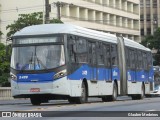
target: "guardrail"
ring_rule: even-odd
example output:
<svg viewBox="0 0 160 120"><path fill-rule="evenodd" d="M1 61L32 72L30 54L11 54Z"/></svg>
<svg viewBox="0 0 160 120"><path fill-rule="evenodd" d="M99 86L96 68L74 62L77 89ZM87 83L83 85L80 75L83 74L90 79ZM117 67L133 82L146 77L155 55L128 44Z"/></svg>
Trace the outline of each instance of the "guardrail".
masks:
<svg viewBox="0 0 160 120"><path fill-rule="evenodd" d="M11 87L0 87L0 100L7 100L14 99L12 96L11 91Z"/></svg>

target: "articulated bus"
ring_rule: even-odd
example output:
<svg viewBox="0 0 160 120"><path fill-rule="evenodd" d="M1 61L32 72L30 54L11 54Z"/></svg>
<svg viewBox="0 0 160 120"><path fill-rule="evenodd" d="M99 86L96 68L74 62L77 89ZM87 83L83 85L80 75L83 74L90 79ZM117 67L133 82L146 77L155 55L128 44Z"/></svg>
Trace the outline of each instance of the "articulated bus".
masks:
<svg viewBox="0 0 160 120"><path fill-rule="evenodd" d="M30 98L32 105L39 105L53 99L67 99L71 103L77 103L79 104L87 102L88 97L97 97L102 98L102 101L113 101L117 99L117 96L127 95L132 97L132 99L142 99L153 91L153 76L152 55L150 49L147 48L132 40L118 36L85 28L69 24L46 24L42 25L36 25L27 27L15 33L12 38L12 45L11 68L10 72L12 93L13 97L18 98Z"/></svg>

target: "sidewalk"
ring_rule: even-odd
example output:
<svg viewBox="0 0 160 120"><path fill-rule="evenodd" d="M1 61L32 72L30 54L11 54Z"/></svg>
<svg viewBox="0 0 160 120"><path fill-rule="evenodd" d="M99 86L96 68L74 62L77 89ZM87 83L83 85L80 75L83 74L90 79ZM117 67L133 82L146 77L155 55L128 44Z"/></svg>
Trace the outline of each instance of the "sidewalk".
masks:
<svg viewBox="0 0 160 120"><path fill-rule="evenodd" d="M30 99L12 99L10 100L0 100L0 105L7 105L20 104L30 104Z"/></svg>

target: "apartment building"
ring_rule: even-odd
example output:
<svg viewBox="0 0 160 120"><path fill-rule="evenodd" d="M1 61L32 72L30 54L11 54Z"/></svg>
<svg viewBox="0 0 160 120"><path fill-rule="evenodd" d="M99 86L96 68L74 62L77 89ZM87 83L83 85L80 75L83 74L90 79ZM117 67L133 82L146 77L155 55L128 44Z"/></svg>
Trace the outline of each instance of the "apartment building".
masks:
<svg viewBox="0 0 160 120"><path fill-rule="evenodd" d="M149 35L153 35L155 30L159 27L160 27L160 0L140 0L140 20L141 28L141 32L142 40L144 36Z"/></svg>
<svg viewBox="0 0 160 120"><path fill-rule="evenodd" d="M132 39L138 42L140 41L140 13L139 0L53 0L48 1L51 5L50 19L57 17L57 7L56 5L57 1L61 2L60 3L60 14L61 20L65 23L69 23L77 25L84 27L101 31L117 35L121 35L128 38ZM1 7L0 8L0 29L4 34L2 37L1 41L5 42L6 38L6 32L7 34L6 26L11 23L18 18L18 14L22 14L35 12L44 11L45 4L45 0L14 0L0 0Z"/></svg>

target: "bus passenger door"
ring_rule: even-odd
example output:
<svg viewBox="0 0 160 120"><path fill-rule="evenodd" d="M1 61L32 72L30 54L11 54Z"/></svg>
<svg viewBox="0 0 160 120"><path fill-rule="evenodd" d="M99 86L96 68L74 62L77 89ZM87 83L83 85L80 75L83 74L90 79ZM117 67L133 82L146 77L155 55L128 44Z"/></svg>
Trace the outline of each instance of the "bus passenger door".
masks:
<svg viewBox="0 0 160 120"><path fill-rule="evenodd" d="M89 56L90 71L90 80L93 81L97 81L97 64L96 51L96 43L94 42L88 42L89 51L88 55L89 53L88 58Z"/></svg>

